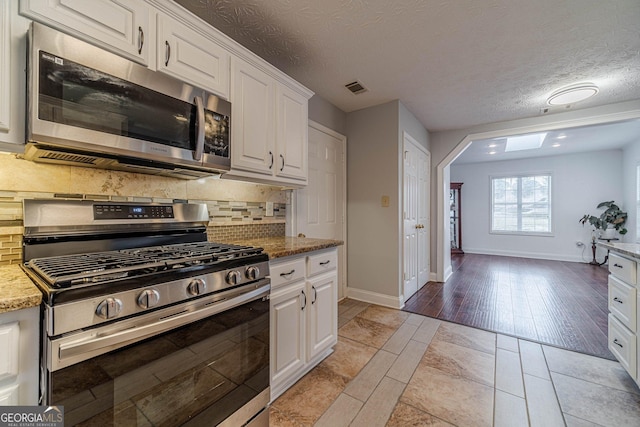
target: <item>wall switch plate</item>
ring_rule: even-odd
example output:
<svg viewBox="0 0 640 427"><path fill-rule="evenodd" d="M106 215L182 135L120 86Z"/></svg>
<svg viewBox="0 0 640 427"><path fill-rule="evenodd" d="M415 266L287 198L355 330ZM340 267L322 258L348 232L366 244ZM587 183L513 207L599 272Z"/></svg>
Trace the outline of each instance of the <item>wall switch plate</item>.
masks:
<svg viewBox="0 0 640 427"><path fill-rule="evenodd" d="M274 203L272 202L266 202L266 209L265 216L274 216Z"/></svg>
<svg viewBox="0 0 640 427"><path fill-rule="evenodd" d="M381 198L381 206L384 207L389 207L389 196L383 195Z"/></svg>

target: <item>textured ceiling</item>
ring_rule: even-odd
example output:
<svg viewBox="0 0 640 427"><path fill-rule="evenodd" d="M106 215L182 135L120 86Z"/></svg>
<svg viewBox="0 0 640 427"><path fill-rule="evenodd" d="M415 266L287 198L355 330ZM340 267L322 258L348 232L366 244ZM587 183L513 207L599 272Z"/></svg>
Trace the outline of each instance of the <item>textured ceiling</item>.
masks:
<svg viewBox="0 0 640 427"><path fill-rule="evenodd" d="M339 108L348 112L399 98L430 131L465 128L472 125L537 116L551 92L562 86L584 81L596 83L602 90L594 98L573 105L574 110L640 98L640 0L634 0L235 0L175 0L180 4L302 83ZM353 95L343 86L357 79L369 90L365 94Z"/></svg>

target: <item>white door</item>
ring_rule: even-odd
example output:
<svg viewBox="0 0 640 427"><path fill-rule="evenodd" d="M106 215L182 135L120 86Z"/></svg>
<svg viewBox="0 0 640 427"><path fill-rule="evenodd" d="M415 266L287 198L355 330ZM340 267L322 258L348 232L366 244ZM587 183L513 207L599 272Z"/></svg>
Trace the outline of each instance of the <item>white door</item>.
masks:
<svg viewBox="0 0 640 427"><path fill-rule="evenodd" d="M417 220L420 227L418 230L418 258L417 262L418 274L418 289L422 288L429 280L430 270L430 245L429 241L430 229L429 211L430 191L430 153L419 151L418 155L419 159L418 164L418 209Z"/></svg>
<svg viewBox="0 0 640 427"><path fill-rule="evenodd" d="M301 233L309 237L340 240L344 241L346 236L345 227L346 204L345 195L345 163L346 137L339 134L317 123L310 121L308 132L309 143L308 148L308 186L296 191L296 203L297 233ZM344 245L338 248L338 261L339 275L338 298L343 298L345 294L346 278L346 250Z"/></svg>
<svg viewBox="0 0 640 427"><path fill-rule="evenodd" d="M429 189L430 155L412 138L408 134L404 134L403 149L403 296L404 302L428 281L430 268L429 259Z"/></svg>

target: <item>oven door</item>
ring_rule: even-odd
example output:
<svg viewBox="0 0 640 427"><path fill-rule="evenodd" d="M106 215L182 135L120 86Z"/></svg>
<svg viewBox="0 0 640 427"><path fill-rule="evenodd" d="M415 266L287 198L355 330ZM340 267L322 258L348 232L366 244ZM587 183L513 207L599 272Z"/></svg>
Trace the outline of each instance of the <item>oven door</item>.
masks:
<svg viewBox="0 0 640 427"><path fill-rule="evenodd" d="M43 363L44 381L43 404L64 406L65 425L127 425L140 426L217 425L224 421L230 425L243 425L267 406L269 399L269 279L250 285L162 310L137 318L120 321L103 327L47 340ZM264 418L264 412L256 418Z"/></svg>

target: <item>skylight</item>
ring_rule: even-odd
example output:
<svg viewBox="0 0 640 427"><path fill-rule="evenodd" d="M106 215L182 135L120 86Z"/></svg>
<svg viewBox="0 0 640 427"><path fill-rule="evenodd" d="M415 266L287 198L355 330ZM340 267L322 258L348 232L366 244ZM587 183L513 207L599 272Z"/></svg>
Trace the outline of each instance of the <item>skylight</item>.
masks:
<svg viewBox="0 0 640 427"><path fill-rule="evenodd" d="M526 135L514 136L508 137L505 148L505 152L519 151L526 150L539 149L542 145L547 133L545 131L544 133L530 134Z"/></svg>

